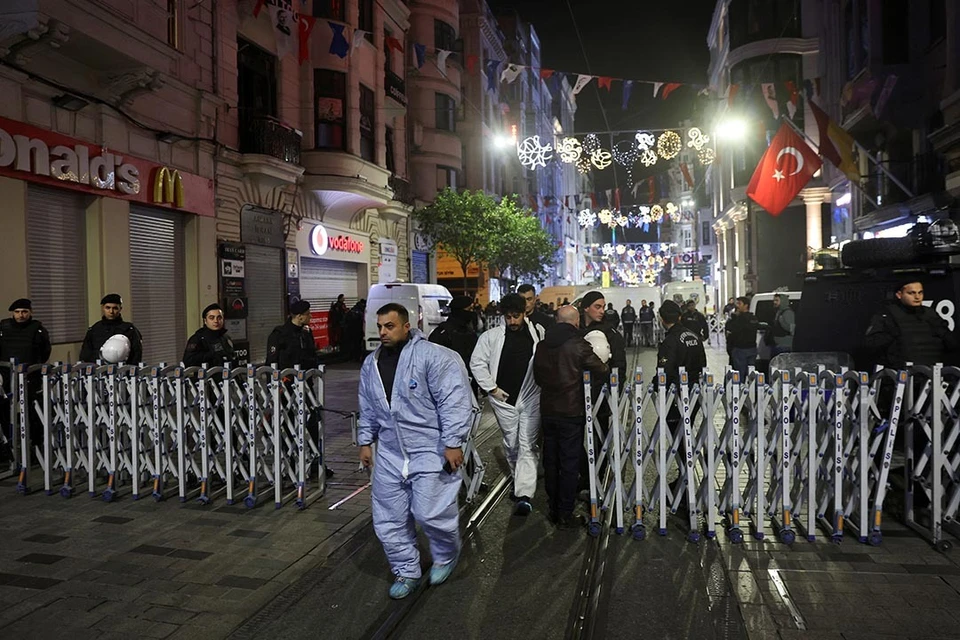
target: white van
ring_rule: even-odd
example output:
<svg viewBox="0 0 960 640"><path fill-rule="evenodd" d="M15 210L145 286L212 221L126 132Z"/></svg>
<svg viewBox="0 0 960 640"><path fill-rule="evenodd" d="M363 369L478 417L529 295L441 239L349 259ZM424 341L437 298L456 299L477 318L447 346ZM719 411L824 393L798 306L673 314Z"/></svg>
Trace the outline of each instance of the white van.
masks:
<svg viewBox="0 0 960 640"><path fill-rule="evenodd" d="M664 284L662 288L663 292L663 300L672 300L682 307L685 302L692 299L696 302L696 307L702 314L706 315L706 288L703 281L688 281L684 282L672 282Z"/></svg>
<svg viewBox="0 0 960 640"><path fill-rule="evenodd" d="M365 320L365 346L367 351L372 351L380 345L379 335L376 324L377 318L376 311L387 303L400 303L407 309L410 317L411 326L419 328L427 337L440 324L444 321L449 312L449 304L453 297L446 287L434 284L396 283L374 284L368 292Z"/></svg>
<svg viewBox="0 0 960 640"><path fill-rule="evenodd" d="M799 311L802 291L782 291L780 292L768 292L755 294L751 300L750 311L756 318L759 324L757 334L757 369L767 373L771 352L770 347L766 345L764 339L766 330L775 318L776 312L773 300L774 296L782 293L789 296L790 304L795 314Z"/></svg>
<svg viewBox="0 0 960 640"><path fill-rule="evenodd" d="M591 288L583 285L568 285L566 286L552 286L541 289L538 294L539 301L545 305L554 304L554 308L556 309L562 306L562 302L565 298L568 302L572 302Z"/></svg>

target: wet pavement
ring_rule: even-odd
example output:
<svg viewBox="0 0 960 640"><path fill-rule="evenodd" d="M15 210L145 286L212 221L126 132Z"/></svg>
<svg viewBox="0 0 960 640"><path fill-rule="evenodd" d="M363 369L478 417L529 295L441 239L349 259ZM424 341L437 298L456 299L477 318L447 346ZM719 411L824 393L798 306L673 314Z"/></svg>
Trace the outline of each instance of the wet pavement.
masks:
<svg viewBox="0 0 960 640"><path fill-rule="evenodd" d="M644 541L613 533L591 539L584 530L558 531L546 521L542 484L530 517L514 517L508 498L495 502L479 526L468 531L461 563L448 584L426 588L407 603L388 600L389 569L370 525L368 475L358 471L347 422L331 412L326 422L328 461L337 474L326 493L304 512L263 504L252 510L218 500L208 507L175 502L132 501L128 494L109 504L79 496L69 500L39 494L16 496L12 479L0 480L0 634L7 638L132 638L386 637L413 638L438 636L568 638L581 628L603 638L960 638L960 570L955 553L942 554L887 515L882 546L871 547L849 539L836 546L823 537L787 546L772 540L731 544L722 533L714 541L686 542L684 522L672 515L667 536L657 536L651 521ZM331 366L327 378L327 407L349 412L356 408L356 366ZM487 412L481 426L481 450L488 467L486 480L493 491L505 468L493 417ZM725 353L710 351L710 365L718 370L725 364ZM654 365L654 351L644 349L638 360L645 369ZM585 585L598 597L590 602L581 597ZM464 523L479 505L464 508ZM602 544L601 563L590 563Z"/></svg>

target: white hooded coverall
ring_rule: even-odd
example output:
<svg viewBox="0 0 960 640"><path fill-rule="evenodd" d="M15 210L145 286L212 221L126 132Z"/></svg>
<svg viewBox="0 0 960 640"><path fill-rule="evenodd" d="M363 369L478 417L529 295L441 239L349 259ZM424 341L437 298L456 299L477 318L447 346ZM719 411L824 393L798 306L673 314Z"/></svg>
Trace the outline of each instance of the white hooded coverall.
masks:
<svg viewBox="0 0 960 640"><path fill-rule="evenodd" d="M514 495L532 498L536 491L538 462L538 438L540 426L540 389L534 380L532 358L526 365L526 372L515 407L488 395L489 401L502 432L504 453L514 477ZM481 334L470 361L470 368L479 387L488 393L496 388L501 355L507 329L503 324ZM533 354L544 334L544 329L526 319L525 328L533 338Z"/></svg>

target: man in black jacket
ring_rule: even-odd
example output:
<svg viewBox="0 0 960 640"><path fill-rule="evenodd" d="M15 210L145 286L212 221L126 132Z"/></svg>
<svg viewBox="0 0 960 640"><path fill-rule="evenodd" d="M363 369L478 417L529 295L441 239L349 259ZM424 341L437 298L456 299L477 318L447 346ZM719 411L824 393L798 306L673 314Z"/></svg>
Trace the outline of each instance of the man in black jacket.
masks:
<svg viewBox="0 0 960 640"><path fill-rule="evenodd" d="M701 341L705 342L709 340L709 327L705 317L697 308L695 300L688 300L685 305L685 310L682 311L681 318L681 322L689 329L700 337Z"/></svg>
<svg viewBox="0 0 960 640"><path fill-rule="evenodd" d="M633 346L634 338L634 328L637 318L637 312L632 306L630 298L628 299L625 306L621 311L620 316L623 326L623 331L626 343L626 346Z"/></svg>
<svg viewBox="0 0 960 640"><path fill-rule="evenodd" d="M879 364L896 369L904 368L907 362L929 366L944 361L946 355L958 347L957 338L936 311L923 305L924 293L922 282L915 281L900 284L895 293L896 299L886 304L871 320L864 339L864 346L873 352Z"/></svg>
<svg viewBox="0 0 960 640"><path fill-rule="evenodd" d="M517 293L524 298L526 306L526 318L535 325L539 325L546 330L555 323L555 319L537 307L538 301L535 289L532 284L522 284L517 289Z"/></svg>
<svg viewBox="0 0 960 640"><path fill-rule="evenodd" d="M11 317L0 321L0 362L8 363L14 358L18 364L31 365L47 363L51 352L51 344L48 332L39 321L32 319L32 302L28 299L22 298L13 302L10 306ZM31 440L39 443L42 438L42 426L34 409L34 401L42 398L42 389L40 383L40 371L28 375L28 385L31 411L30 422ZM8 400L4 399L0 401L0 422L3 426L3 435L9 440L11 436L9 421L10 414ZM8 442L0 442L0 459L6 460L10 454ZM1 393L6 393L9 389L6 380ZM14 372L10 371L8 375L13 377Z"/></svg>
<svg viewBox="0 0 960 640"><path fill-rule="evenodd" d="M579 333L579 312L573 306L563 306L557 312L557 323L547 331L544 340L538 344L533 362L534 379L541 388L540 409L542 430L544 435L543 458L545 481L551 520L562 528L576 527L577 523L573 516L584 436L585 412L582 372L589 369L600 381L607 376L608 368L597 356L590 345Z"/></svg>
<svg viewBox="0 0 960 640"><path fill-rule="evenodd" d="M118 334L126 336L130 343L130 353L125 362L138 365L142 359L142 341L141 334L133 324L122 320L122 300L119 294L112 293L103 297L101 301L102 319L90 327L87 332L80 351L79 361L91 363L101 358L100 351L106 341L111 337Z"/></svg>
<svg viewBox="0 0 960 640"><path fill-rule="evenodd" d="M737 297L735 304L735 313L727 322L725 326L726 341L728 354L730 358L730 366L739 372L741 377L741 382L745 381L749 366L755 365L757 354L757 337L758 323L755 317L749 310L749 300L745 297Z"/></svg>
<svg viewBox="0 0 960 640"><path fill-rule="evenodd" d="M470 369L470 360L478 339L475 327L477 315L470 309L474 302L470 296L457 296L449 302L450 313L447 319L433 330L429 336L429 341L446 347L458 353L463 361L470 377L471 386L476 396L478 389Z"/></svg>
<svg viewBox="0 0 960 640"><path fill-rule="evenodd" d="M284 324L276 327L268 337L267 350L267 364L276 366L281 370L298 366L303 370L315 368L319 365L314 339L309 326L310 318L310 303L305 300L300 300L290 304L290 316Z"/></svg>
<svg viewBox="0 0 960 640"><path fill-rule="evenodd" d="M191 336L186 345L182 360L183 364L188 367L207 365L211 367L222 366L226 363L233 364L235 359L233 344L224 327L224 317L222 309L217 303L207 305L202 314L204 325Z"/></svg>
<svg viewBox="0 0 960 640"><path fill-rule="evenodd" d="M680 385L679 368L684 367L687 373L690 386L696 383L706 365L706 355L701 339L697 334L681 323L681 313L679 305L667 299L660 307L660 319L666 331L664 338L658 349L657 367L664 369L667 385Z"/></svg>

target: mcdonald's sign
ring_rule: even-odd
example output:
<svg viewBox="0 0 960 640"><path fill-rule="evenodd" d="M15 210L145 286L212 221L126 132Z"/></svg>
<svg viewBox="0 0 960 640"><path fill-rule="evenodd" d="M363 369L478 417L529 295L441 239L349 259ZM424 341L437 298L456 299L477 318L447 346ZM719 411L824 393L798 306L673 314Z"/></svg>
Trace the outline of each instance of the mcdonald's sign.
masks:
<svg viewBox="0 0 960 640"><path fill-rule="evenodd" d="M166 167L162 167L157 170L153 184L153 202L159 204L170 204L178 208L184 207L184 191L182 179L178 170Z"/></svg>

